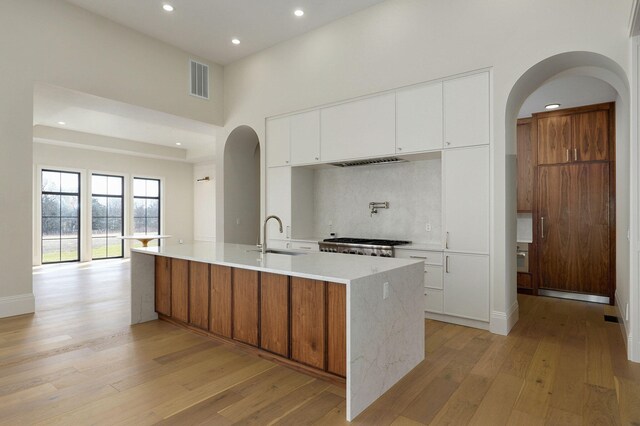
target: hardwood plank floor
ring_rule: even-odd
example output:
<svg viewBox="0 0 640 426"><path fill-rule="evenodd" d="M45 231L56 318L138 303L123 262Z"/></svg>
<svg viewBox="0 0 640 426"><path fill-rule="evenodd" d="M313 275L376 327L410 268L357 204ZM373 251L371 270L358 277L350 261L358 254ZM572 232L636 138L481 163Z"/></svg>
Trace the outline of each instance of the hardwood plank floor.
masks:
<svg viewBox="0 0 640 426"><path fill-rule="evenodd" d="M216 342L161 321L129 326L129 261L117 260L88 264L47 266L34 269L34 287L38 313L0 320L0 424L149 424L336 425L345 424L345 389L260 358L229 345ZM509 336L497 336L484 331L431 321L426 322L426 360L352 423L383 425L466 424L482 425L521 424L640 424L640 364L627 362L620 326L603 320L604 313L611 314L609 307L579 302L519 295L521 319Z"/></svg>

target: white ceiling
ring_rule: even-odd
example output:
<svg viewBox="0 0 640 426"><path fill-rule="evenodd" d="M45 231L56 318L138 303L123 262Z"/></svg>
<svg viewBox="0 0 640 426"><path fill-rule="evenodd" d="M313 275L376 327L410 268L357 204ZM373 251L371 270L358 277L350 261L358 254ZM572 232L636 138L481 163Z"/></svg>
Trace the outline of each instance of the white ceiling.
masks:
<svg viewBox="0 0 640 426"><path fill-rule="evenodd" d="M187 151L187 158L197 161L205 157L209 158L214 155L216 127L205 123L100 97L45 84L37 84L34 90L34 126L39 125L145 143L183 149ZM66 125L60 125L61 120ZM178 141L181 145L175 145Z"/></svg>
<svg viewBox="0 0 640 426"><path fill-rule="evenodd" d="M241 58L302 34L337 19L381 2L384 0L133 0L67 0L67 1L152 37L217 63L225 65ZM162 9L164 2L174 6L175 10L169 14ZM292 14L297 7L303 9L305 13L303 17L297 18ZM235 37L241 40L241 45L233 45L230 40Z"/></svg>
<svg viewBox="0 0 640 426"><path fill-rule="evenodd" d="M518 117L521 118L530 117L533 113L545 111L545 106L554 103L559 103L562 109L593 104L616 101L617 91L607 83L599 79L586 76L563 76L552 80L541 86L528 97L521 107Z"/></svg>

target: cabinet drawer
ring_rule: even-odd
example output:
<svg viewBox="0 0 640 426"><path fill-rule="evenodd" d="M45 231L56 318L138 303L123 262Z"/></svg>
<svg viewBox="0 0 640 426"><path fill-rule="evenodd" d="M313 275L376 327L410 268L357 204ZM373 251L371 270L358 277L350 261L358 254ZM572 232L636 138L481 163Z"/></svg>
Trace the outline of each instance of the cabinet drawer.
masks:
<svg viewBox="0 0 640 426"><path fill-rule="evenodd" d="M443 290L437 290L433 289L425 288L425 310L430 312L441 313L443 312Z"/></svg>
<svg viewBox="0 0 640 426"><path fill-rule="evenodd" d="M318 243L310 242L292 241L291 244L291 249L298 250L310 251L314 251L318 252L319 251L319 247Z"/></svg>
<svg viewBox="0 0 640 426"><path fill-rule="evenodd" d="M443 265L443 253L440 251L433 251L411 250L407 250L397 249L395 252L395 257L409 259L424 260L425 265Z"/></svg>
<svg viewBox="0 0 640 426"><path fill-rule="evenodd" d="M425 276L424 274L425 279L424 283L425 287L439 289L443 289L443 270L442 266L426 265L425 268Z"/></svg>

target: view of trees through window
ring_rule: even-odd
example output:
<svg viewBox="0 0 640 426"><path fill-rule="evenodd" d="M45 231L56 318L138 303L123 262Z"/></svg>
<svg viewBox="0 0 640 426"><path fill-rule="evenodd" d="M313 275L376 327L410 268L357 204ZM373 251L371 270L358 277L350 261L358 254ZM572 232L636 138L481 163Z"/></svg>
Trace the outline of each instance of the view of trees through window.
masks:
<svg viewBox="0 0 640 426"><path fill-rule="evenodd" d="M160 235L160 180L156 179L138 178L133 178L133 216L134 234L143 234ZM159 240L149 242L149 246L155 246L159 245ZM133 247L140 247L141 243L132 244Z"/></svg>
<svg viewBox="0 0 640 426"><path fill-rule="evenodd" d="M92 259L99 259L123 257L124 247L124 241L118 237L123 235L124 223L124 178L119 176L92 174Z"/></svg>
<svg viewBox="0 0 640 426"><path fill-rule="evenodd" d="M42 263L52 263L78 261L80 257L80 173L46 170L42 170L41 179L42 222L41 231L41 257Z"/></svg>

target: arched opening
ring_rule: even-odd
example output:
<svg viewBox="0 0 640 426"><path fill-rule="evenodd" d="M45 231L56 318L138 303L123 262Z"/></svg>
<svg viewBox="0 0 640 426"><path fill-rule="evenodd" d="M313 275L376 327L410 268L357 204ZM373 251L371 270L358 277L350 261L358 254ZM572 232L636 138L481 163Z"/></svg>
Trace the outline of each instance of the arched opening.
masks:
<svg viewBox="0 0 640 426"><path fill-rule="evenodd" d="M260 233L260 146L258 137L255 131L249 126L239 126L231 132L226 142L224 150L224 193L225 197L224 204L224 239L225 243L258 244Z"/></svg>
<svg viewBox="0 0 640 426"><path fill-rule="evenodd" d="M594 86L598 86L601 93L608 90L612 93L615 103L615 193L616 197L615 214L616 238L611 242L616 248L615 260L611 264L611 268L615 268L615 301L624 316L630 301L630 247L627 235L630 224L630 94L629 83L622 67L611 59L599 54L588 52L567 52L550 57L534 65L519 78L511 90L507 101L505 115L505 134L507 157L506 197L508 201L506 205L507 231L506 242L508 285L507 294L515 300L517 289L517 268L514 254L516 251L518 222L516 216L516 186L517 176L516 156L512 154L517 152L517 118L524 104L526 110L532 95L538 96L543 88L560 87L570 81L585 83L592 81ZM598 96L594 96L593 102L587 97L584 102L598 103ZM539 227L534 216L531 226ZM565 106L580 106L577 100L577 104Z"/></svg>

